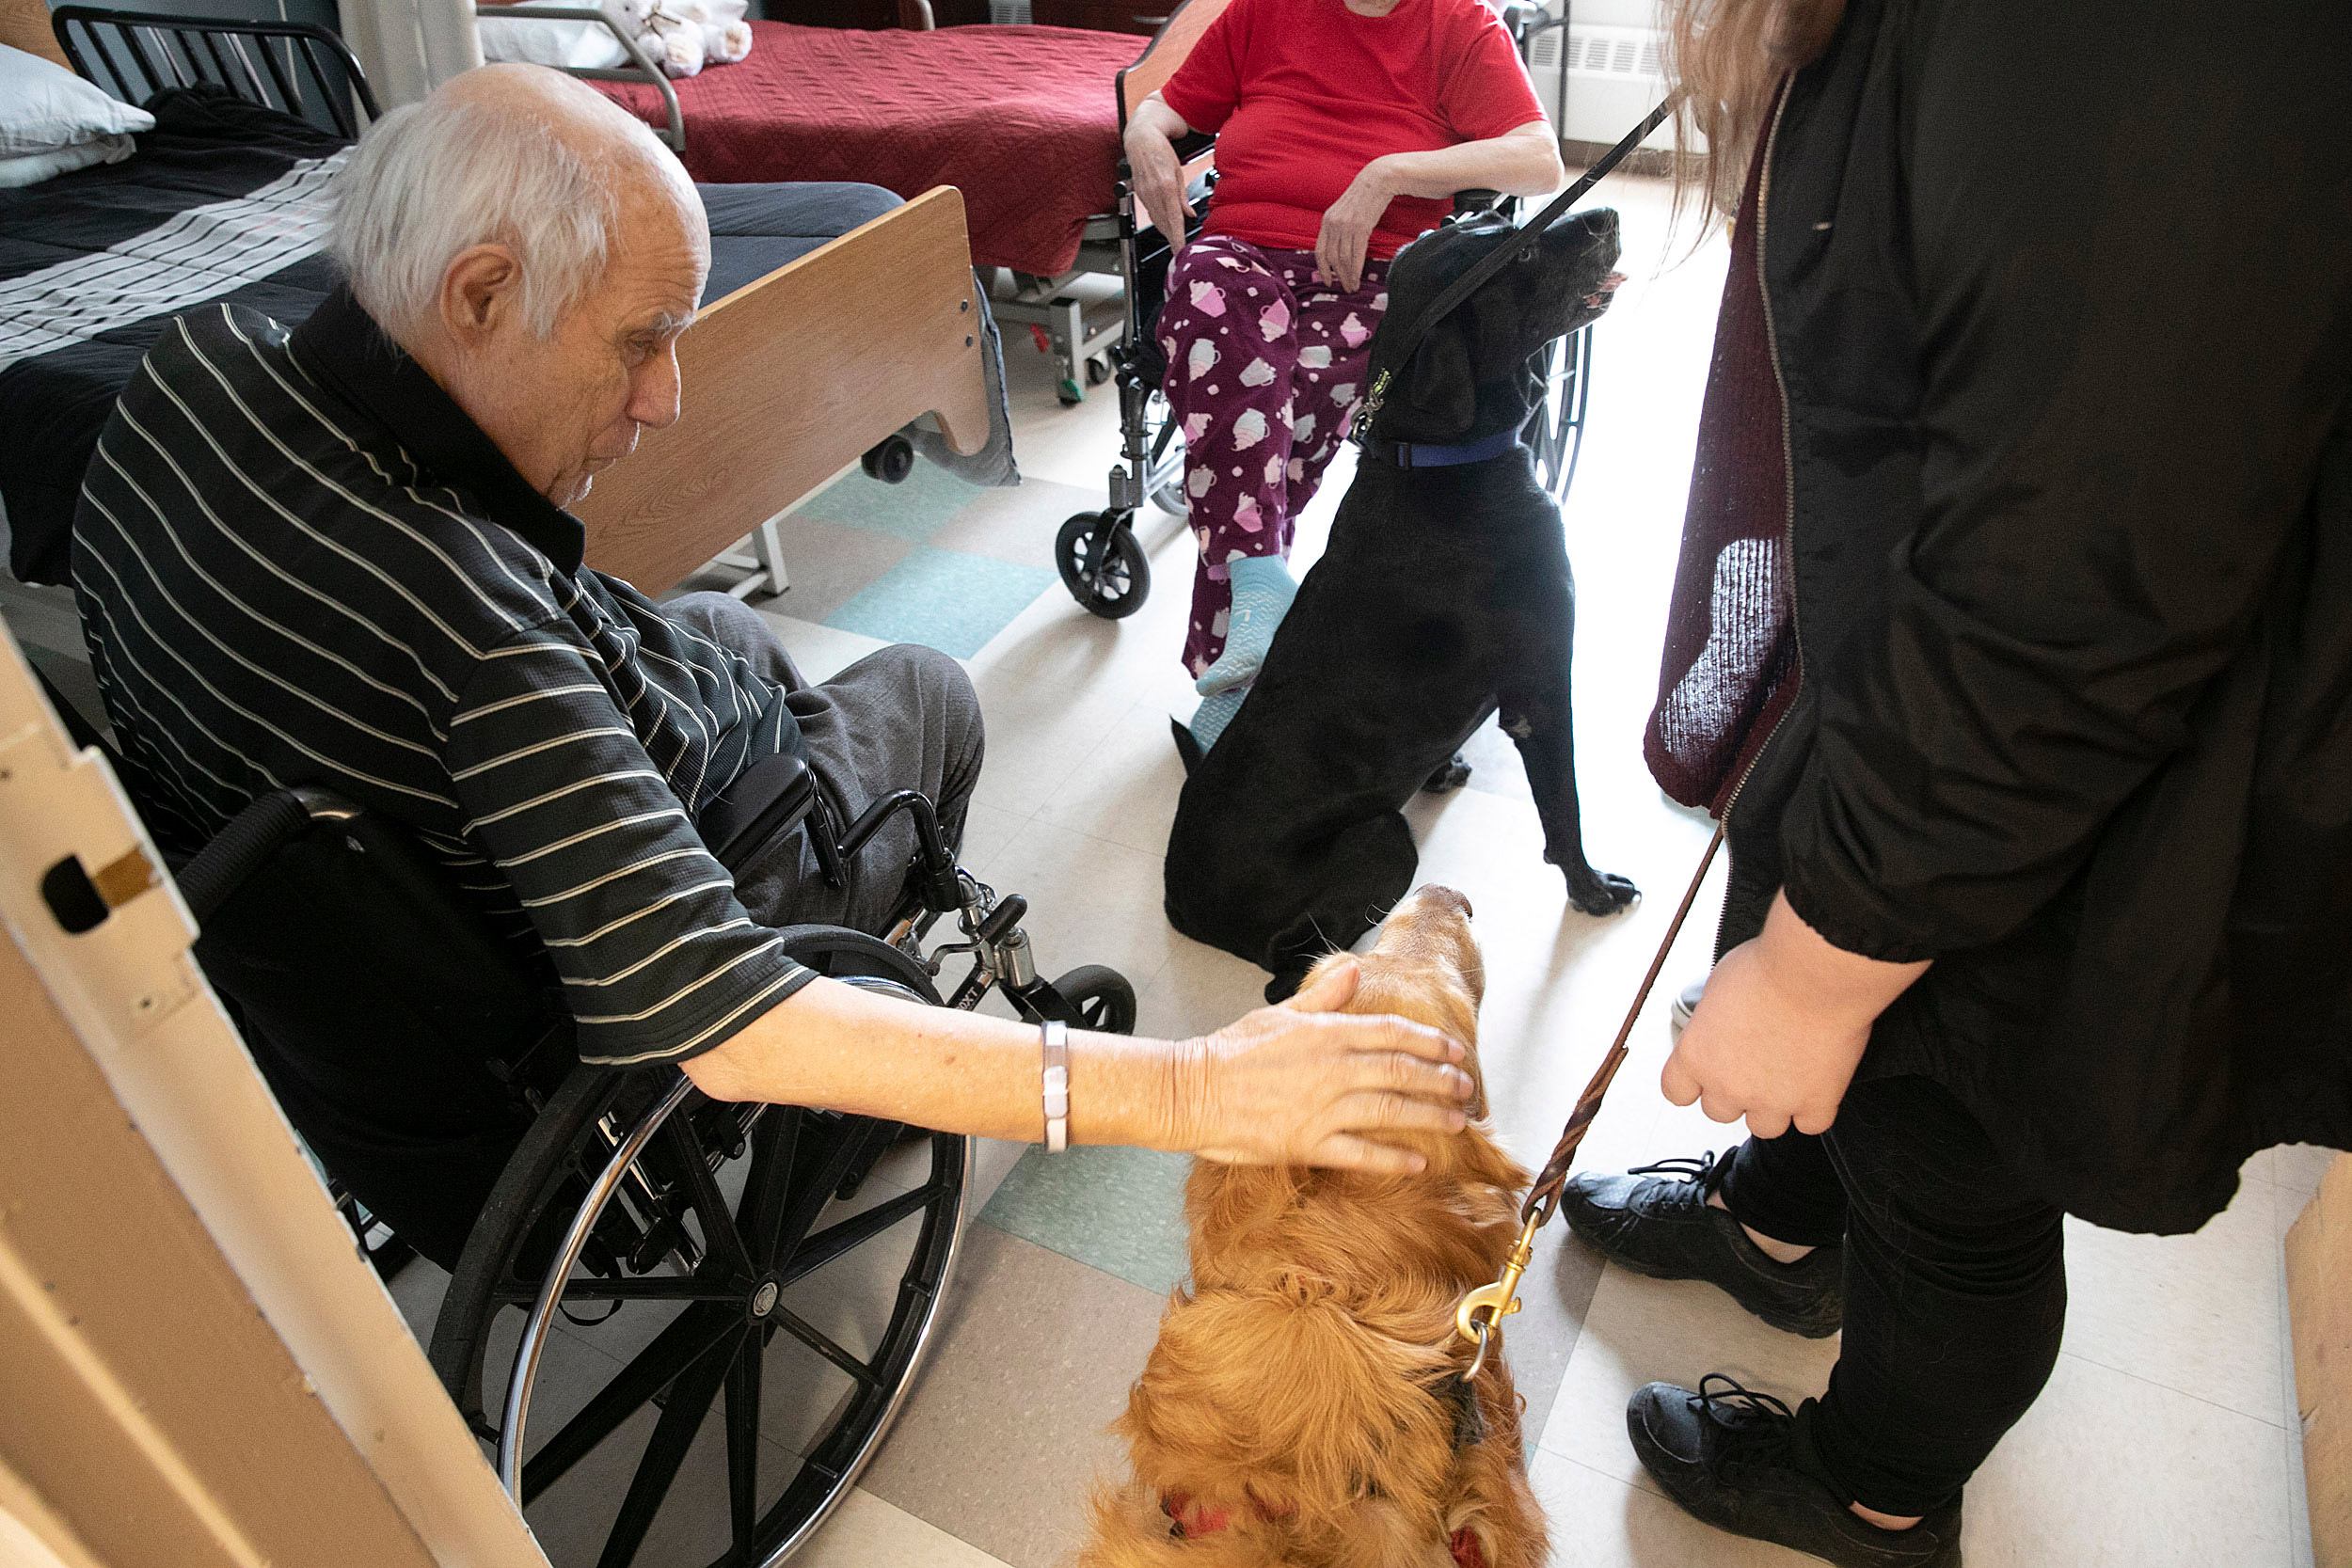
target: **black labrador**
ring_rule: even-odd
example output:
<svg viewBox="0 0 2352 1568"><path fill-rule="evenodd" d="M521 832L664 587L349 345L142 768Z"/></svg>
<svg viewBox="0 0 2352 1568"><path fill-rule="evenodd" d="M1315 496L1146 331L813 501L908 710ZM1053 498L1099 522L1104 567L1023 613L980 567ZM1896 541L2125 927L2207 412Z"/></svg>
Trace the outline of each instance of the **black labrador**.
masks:
<svg viewBox="0 0 2352 1568"><path fill-rule="evenodd" d="M1617 214L1606 209L1572 214L1531 233L1490 214L1438 230L1401 251L1390 276L1391 304L1374 342L1370 386L1391 372L1324 556L1305 578L1245 703L1184 785L1166 861L1165 911L1177 929L1272 970L1269 999L1288 995L1314 958L1373 929L1414 883L1418 853L1401 809L1494 712L1518 747L1546 836L1546 860L1563 869L1571 902L1588 915L1615 913L1636 895L1630 881L1592 868L1583 849L1569 709L1574 591L1559 508L1536 482L1529 451L1516 439L1544 391L1536 353L1606 309L1619 247ZM1521 247L1513 261L1424 334L1408 366L1389 367L1383 357L1449 283L1502 245Z"/></svg>

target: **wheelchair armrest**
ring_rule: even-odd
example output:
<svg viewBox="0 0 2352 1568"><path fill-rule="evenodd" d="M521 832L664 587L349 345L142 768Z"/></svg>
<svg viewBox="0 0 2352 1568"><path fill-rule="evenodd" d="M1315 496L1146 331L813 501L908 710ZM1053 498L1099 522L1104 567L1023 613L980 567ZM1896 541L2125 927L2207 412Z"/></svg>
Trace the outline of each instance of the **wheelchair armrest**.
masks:
<svg viewBox="0 0 2352 1568"><path fill-rule="evenodd" d="M359 808L329 792L309 787L274 791L254 800L200 849L175 869L174 881L199 926L207 921L277 849L307 831L314 818L354 816Z"/></svg>
<svg viewBox="0 0 2352 1568"><path fill-rule="evenodd" d="M775 841L801 827L818 804L815 776L803 756L786 752L753 764L704 809L697 826L710 852L732 872L739 872Z"/></svg>
<svg viewBox="0 0 2352 1568"><path fill-rule="evenodd" d="M1453 200L1453 213L1458 217L1499 209L1504 198L1499 191L1486 188L1470 188L1455 192Z"/></svg>

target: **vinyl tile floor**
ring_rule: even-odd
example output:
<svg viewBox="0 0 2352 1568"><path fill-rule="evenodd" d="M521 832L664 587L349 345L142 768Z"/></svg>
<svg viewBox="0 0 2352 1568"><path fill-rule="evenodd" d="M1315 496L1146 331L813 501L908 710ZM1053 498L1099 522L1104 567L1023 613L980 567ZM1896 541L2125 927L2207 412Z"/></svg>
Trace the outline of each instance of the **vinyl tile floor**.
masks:
<svg viewBox="0 0 2352 1568"><path fill-rule="evenodd" d="M1062 515L1101 505L1118 415L1107 393L1059 406L1051 364L1016 332L1006 341L1023 488L983 492L927 467L897 490L852 474L784 526L793 588L759 604L817 679L892 639L928 641L965 660L984 704L990 749L963 846L975 873L1032 901L1028 927L1044 969L1111 964L1136 987L1143 1032L1173 1036L1213 1028L1260 1002L1262 973L1170 931L1160 911L1161 856L1182 777L1167 726L1195 702L1177 662L1193 552L1182 520L1148 510L1137 519L1157 584L1139 614L1111 623L1080 612L1054 578L1049 546ZM1709 834L1707 821L1662 800L1640 761L1724 260L1722 244L1669 252L1663 187L1627 178L1609 192L1626 216L1626 286L1599 327L1590 424L1565 523L1580 587L1575 695L1584 817L1593 860L1639 882L1647 896L1611 921L1575 913L1549 867L1515 754L1498 734L1474 740L1470 787L1413 807L1423 874L1472 897L1489 975L1481 1048L1502 1137L1525 1161L1538 1161L1602 1051ZM2151 1240L2069 1224L2073 1307L2057 1376L1969 1489L1965 1550L1973 1568L2290 1568L2312 1561L2288 1351L2280 1238L2317 1183L2326 1151L2285 1148L2256 1157L2232 1207L2195 1236ZM978 1146L963 1254L929 1360L897 1423L857 1488L800 1560L828 1568L1049 1568L1075 1548L1090 1486L1120 1464L1109 1433L1184 1266L1180 1159L1104 1149L1049 1163L1015 1145ZM1684 1516L1641 1472L1624 1434L1625 1398L1644 1381L1726 1370L1791 1401L1820 1391L1836 1346L1772 1333L1708 1287L1642 1279L1603 1264L1556 1227L1545 1233L1509 1349L1529 1409L1531 1475L1550 1513L1561 1568L1791 1564L1811 1560L1721 1535ZM1722 1148L1735 1133L1661 1101L1655 1085L1668 1042L1655 1006L1580 1163L1595 1169ZM595 1560L580 1519L627 1481L589 1464L530 1513L561 1568ZM542 1398L559 1411L650 1330L562 1328ZM805 1445L824 1368L770 1368L762 1435L782 1463ZM649 1568L707 1562L707 1522L663 1514L638 1560ZM1661 979L1667 993L1705 972L1712 888ZM1297 566L1311 563L1352 470L1344 453L1300 529ZM446 1278L420 1263L394 1289L421 1335L427 1333ZM73 642L53 610L11 599L8 612L47 653ZM920 1174L892 1161L862 1201L880 1201ZM708 1476L680 1493L707 1511L725 1494Z"/></svg>

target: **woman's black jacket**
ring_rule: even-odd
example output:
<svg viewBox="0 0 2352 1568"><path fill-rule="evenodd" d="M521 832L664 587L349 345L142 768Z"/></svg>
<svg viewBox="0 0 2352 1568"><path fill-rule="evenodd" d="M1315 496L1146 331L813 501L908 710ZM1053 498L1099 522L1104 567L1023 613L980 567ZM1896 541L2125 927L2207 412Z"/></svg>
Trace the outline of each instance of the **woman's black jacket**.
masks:
<svg viewBox="0 0 2352 1568"><path fill-rule="evenodd" d="M1853 0L1833 46L1791 82L1769 141L1758 235L1771 336L1786 400L1800 692L1729 812L1735 859L1839 947L1935 965L1880 1022L1863 1073L1925 1072L1955 1091L2049 1199L2100 1225L2164 1232L2194 1228L2229 1200L2247 1155L2281 1140L2352 1146L2352 7L2342 0L2090 3ZM1758 909L1733 906L1726 941L1751 936Z"/></svg>

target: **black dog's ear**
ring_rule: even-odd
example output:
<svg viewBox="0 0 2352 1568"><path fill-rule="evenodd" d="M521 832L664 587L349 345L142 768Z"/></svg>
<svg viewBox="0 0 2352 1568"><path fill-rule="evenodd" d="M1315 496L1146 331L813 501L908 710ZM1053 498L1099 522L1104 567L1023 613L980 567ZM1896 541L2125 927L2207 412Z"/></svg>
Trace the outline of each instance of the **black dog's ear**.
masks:
<svg viewBox="0 0 2352 1568"><path fill-rule="evenodd" d="M1403 402L1409 410L1410 436L1421 440L1441 440L1467 432L1476 413L1476 389L1469 348L1470 308L1466 305L1453 312L1450 319L1434 325L1419 345L1404 378Z"/></svg>

